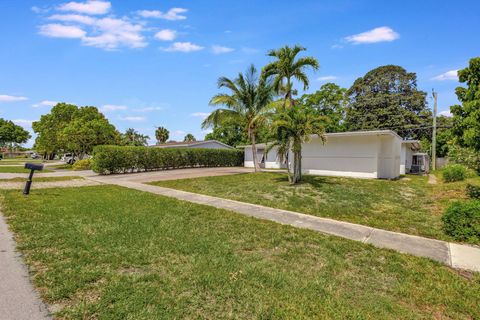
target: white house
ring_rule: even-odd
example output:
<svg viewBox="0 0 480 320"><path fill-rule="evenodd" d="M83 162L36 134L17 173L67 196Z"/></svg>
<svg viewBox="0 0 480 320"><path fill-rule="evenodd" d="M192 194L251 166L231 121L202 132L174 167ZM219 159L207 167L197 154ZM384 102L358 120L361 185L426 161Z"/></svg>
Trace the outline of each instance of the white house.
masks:
<svg viewBox="0 0 480 320"><path fill-rule="evenodd" d="M302 145L302 171L307 174L331 176L342 176L349 177L395 179L401 174L401 163L402 141L401 137L391 130L379 130L377 131L367 131L332 133L326 134L326 141L324 145L318 136L313 136L309 142ZM280 163L276 148L265 154L266 144L257 144L258 156L261 168L286 168L287 163ZM252 153L251 146L245 146L245 167L253 167ZM287 157L292 160L292 154Z"/></svg>
<svg viewBox="0 0 480 320"><path fill-rule="evenodd" d="M208 140L204 141L200 141L178 142L168 142L164 144L154 145L150 146L152 147L161 148L197 148L220 149L234 149L233 147L216 140Z"/></svg>

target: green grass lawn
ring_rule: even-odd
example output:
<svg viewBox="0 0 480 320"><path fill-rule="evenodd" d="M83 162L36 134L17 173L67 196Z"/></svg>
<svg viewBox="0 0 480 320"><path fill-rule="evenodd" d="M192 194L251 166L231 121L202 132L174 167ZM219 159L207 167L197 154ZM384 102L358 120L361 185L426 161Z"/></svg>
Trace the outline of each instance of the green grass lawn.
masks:
<svg viewBox="0 0 480 320"><path fill-rule="evenodd" d="M27 162L32 163L41 163L45 161L38 159L30 159L18 158L14 158L12 159L1 159L0 162L0 166L11 165L23 165Z"/></svg>
<svg viewBox="0 0 480 320"><path fill-rule="evenodd" d="M52 177L35 177L34 175L33 181L36 182L53 182L60 181L79 180L77 179L83 180L84 178L83 177L73 176ZM17 177L18 178L4 179L0 179L0 182L25 182L27 178L23 178Z"/></svg>
<svg viewBox="0 0 480 320"><path fill-rule="evenodd" d="M452 199L465 197L464 193L466 181L454 183L444 184L439 177L437 186L427 184L428 177L411 175L395 181L372 179L363 179L309 176L304 176L304 182L295 186L289 185L285 173L257 173L155 182L151 184L177 189L289 210L361 224L394 231L440 239L451 240L442 230L441 216L444 208ZM475 177L467 180L480 182L480 177Z"/></svg>
<svg viewBox="0 0 480 320"><path fill-rule="evenodd" d="M0 173L28 173L31 171L27 169L26 168L25 170L23 166L0 166ZM46 169L44 169L40 172L51 172L53 171ZM39 172L38 170L37 173Z"/></svg>
<svg viewBox="0 0 480 320"><path fill-rule="evenodd" d="M480 317L480 274L460 273L428 259L414 257L335 237L242 216L231 212L114 186L34 190L28 198L15 191L1 191L3 211L30 268L34 282L43 297L61 318L138 319L183 318L292 319L312 318L361 319L438 318L471 319Z"/></svg>
<svg viewBox="0 0 480 320"><path fill-rule="evenodd" d="M70 164L64 163L66 164L61 164L49 166L48 168L54 169L67 170L73 170L73 166Z"/></svg>

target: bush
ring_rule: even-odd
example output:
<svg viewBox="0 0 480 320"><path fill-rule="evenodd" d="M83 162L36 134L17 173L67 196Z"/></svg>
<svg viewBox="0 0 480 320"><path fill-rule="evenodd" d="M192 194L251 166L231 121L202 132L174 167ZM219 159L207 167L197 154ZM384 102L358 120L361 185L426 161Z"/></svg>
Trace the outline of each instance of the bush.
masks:
<svg viewBox="0 0 480 320"><path fill-rule="evenodd" d="M72 169L76 171L83 170L90 170L92 167L92 163L91 159L82 159L84 160L79 160L74 163L72 167Z"/></svg>
<svg viewBox="0 0 480 320"><path fill-rule="evenodd" d="M239 150L215 149L189 148L165 148L145 147L123 146L99 146L94 149L93 156L92 169L99 174L107 174L159 170L182 168L201 167L213 167L240 166L243 162L243 152Z"/></svg>
<svg viewBox="0 0 480 320"><path fill-rule="evenodd" d="M466 192L469 197L473 199L480 199L480 185L477 185L467 184L466 188Z"/></svg>
<svg viewBox="0 0 480 320"><path fill-rule="evenodd" d="M480 200L471 200L469 201L458 201L453 203L446 211L442 218L445 233L453 237L454 239L463 241L476 242L480 241Z"/></svg>
<svg viewBox="0 0 480 320"><path fill-rule="evenodd" d="M443 170L442 174L443 176L443 180L446 182L452 182L465 180L465 179L467 175L467 168L462 165L458 164L447 165Z"/></svg>
<svg viewBox="0 0 480 320"><path fill-rule="evenodd" d="M466 148L461 147L456 145L451 145L453 146L449 146L449 151L448 156L448 160L454 163L463 165L470 169L474 170L480 174L480 153L472 149Z"/></svg>

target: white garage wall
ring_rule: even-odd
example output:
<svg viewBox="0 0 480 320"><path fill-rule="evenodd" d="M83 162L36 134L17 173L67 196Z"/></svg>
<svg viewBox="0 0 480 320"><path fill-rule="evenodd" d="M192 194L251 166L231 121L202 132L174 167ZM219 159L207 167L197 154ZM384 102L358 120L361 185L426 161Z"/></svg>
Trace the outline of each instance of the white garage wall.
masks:
<svg viewBox="0 0 480 320"><path fill-rule="evenodd" d="M302 168L306 173L311 174L341 176L373 178L377 178L377 155L378 141L376 136L329 136L324 146L320 138L315 138L302 146Z"/></svg>

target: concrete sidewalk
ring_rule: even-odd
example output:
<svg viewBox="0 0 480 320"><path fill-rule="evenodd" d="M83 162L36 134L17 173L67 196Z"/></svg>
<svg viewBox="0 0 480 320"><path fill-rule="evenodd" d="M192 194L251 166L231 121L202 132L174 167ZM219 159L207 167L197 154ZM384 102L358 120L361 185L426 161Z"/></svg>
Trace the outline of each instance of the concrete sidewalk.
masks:
<svg viewBox="0 0 480 320"><path fill-rule="evenodd" d="M16 251L12 233L9 230L2 214L0 212L0 311L0 319L25 320L39 320L50 319L46 306L42 303L39 297L29 279L28 271L22 261L20 254Z"/></svg>
<svg viewBox="0 0 480 320"><path fill-rule="evenodd" d="M86 178L101 182L114 184L125 187L170 197L199 204L207 205L236 212L245 215L320 232L370 244L378 247L392 249L400 252L428 258L441 262L451 267L480 272L480 248L465 245L461 245L433 239L394 232L326 218L322 218L300 213L236 201L150 185L125 180L105 179L97 177Z"/></svg>

